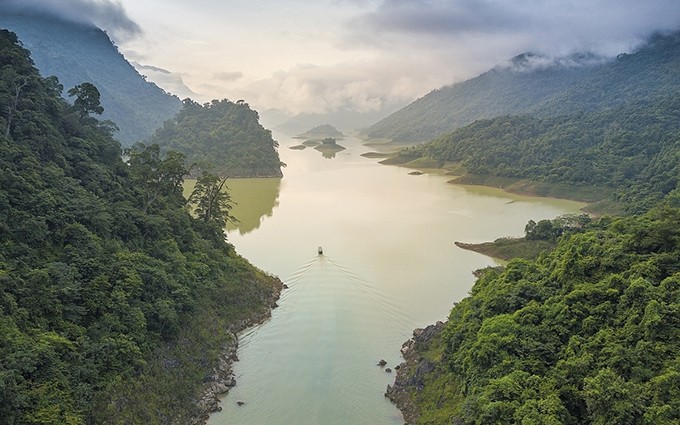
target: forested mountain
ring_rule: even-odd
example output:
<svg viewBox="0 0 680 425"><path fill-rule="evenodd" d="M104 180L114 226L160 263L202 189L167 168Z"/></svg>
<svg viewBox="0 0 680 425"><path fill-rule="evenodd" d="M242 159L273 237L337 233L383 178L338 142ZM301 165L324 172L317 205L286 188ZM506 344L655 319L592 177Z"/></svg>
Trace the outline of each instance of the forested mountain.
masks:
<svg viewBox="0 0 680 425"><path fill-rule="evenodd" d="M123 162L120 144L111 137L112 128L89 115L99 109L91 90L81 90L73 107L61 97L61 89L54 78L42 78L14 34L2 29L0 39L0 271L0 423L25 424L188 423L196 414L200 388L212 374L219 355L232 336L225 330L237 322L268 309L278 283L239 257L225 240L222 228L208 219L192 219L182 195L182 184L186 171L179 153L160 156L157 147L131 149L129 163Z"/></svg>
<svg viewBox="0 0 680 425"><path fill-rule="evenodd" d="M2 9L0 16L0 28L6 28L18 34L23 44L31 53L36 66L44 76L56 75L67 90L84 82L93 83L101 93L101 102L105 110L103 118L112 120L120 129L114 136L126 146L149 137L163 122L176 114L182 107L180 99L167 93L154 84L145 80L120 53L104 31L96 27L62 20L58 18L45 15L17 15Z"/></svg>
<svg viewBox="0 0 680 425"><path fill-rule="evenodd" d="M597 220L589 227L563 235L555 250L534 261L512 260L502 272L487 269L475 284L469 296L453 307L447 323L418 334L405 351L411 362L400 370L395 388L388 388L388 395L403 401L402 394L413 403L407 411L412 420L408 424L630 424L669 425L680 423L680 220L680 209L658 207L641 216Z"/></svg>
<svg viewBox="0 0 680 425"><path fill-rule="evenodd" d="M280 177L282 164L277 151L278 144L272 137L271 132L260 125L258 113L243 101L216 100L202 105L188 99L184 101L183 109L172 119L165 122L148 141L159 144L163 149L175 150L185 154L188 165L197 164L201 169L208 170L229 177Z"/></svg>
<svg viewBox="0 0 680 425"><path fill-rule="evenodd" d="M527 116L509 116L486 120L481 120L425 144L401 151L399 162L407 162L424 157L442 164L449 162L462 164L467 173L484 176L497 176L556 184L566 184L578 187L599 187L613 191L617 200L628 212L643 212L650 209L661 200L668 197L680 203L680 95L676 93L667 96L651 97L599 112L583 113L546 118Z"/></svg>
<svg viewBox="0 0 680 425"><path fill-rule="evenodd" d="M603 217L562 232L548 232L556 248L541 253L536 260L511 260L505 267L483 270L468 297L454 305L447 322L415 333L402 351L408 359L387 395L400 404L412 424L676 424L680 422L680 344L680 202L680 33L654 37L637 53L620 56L612 62L581 69L582 73L563 91L555 92L520 112L487 119L479 119L424 144L402 150L390 163L438 165L455 168L466 182L492 182L502 185L520 180L600 192L630 215L618 218ZM525 246L542 225L550 222L528 223ZM457 87L459 94L469 82Z"/></svg>
<svg viewBox="0 0 680 425"><path fill-rule="evenodd" d="M616 59L606 62L602 59L588 55L578 55L554 61L528 54L518 56L508 65L497 67L473 79L435 90L365 130L364 134L369 137L390 139L399 143L413 143L426 141L452 131L476 120L508 115L530 114L545 117L593 111L599 111L648 97L677 92L680 88L680 32L668 35L656 35L633 54L621 54Z"/></svg>

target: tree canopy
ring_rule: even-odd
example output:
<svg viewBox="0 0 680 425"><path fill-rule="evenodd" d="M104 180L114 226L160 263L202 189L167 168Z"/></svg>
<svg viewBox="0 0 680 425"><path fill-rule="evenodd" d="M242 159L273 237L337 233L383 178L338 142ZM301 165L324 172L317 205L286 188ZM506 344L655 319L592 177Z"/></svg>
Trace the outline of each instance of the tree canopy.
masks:
<svg viewBox="0 0 680 425"><path fill-rule="evenodd" d="M442 353L431 373L425 377L425 388L412 388L413 396L422 410L419 423L508 424L676 424L680 418L680 309L680 209L658 207L641 216L599 219L577 232L571 232L560 238L556 248L533 261L515 259L509 262L503 271L488 268L476 282L469 296L453 307L440 339L420 352L424 355Z"/></svg>
<svg viewBox="0 0 680 425"><path fill-rule="evenodd" d="M272 139L271 132L260 125L258 113L250 108L248 104L242 101L234 103L228 100L217 100L201 105L189 99L185 99L183 108L176 117L165 122L162 128L158 129L147 142L160 145L162 150L174 150L185 154L188 164L197 164L200 169L207 170L222 176L235 177L280 177L282 164L276 150L278 143Z"/></svg>
<svg viewBox="0 0 680 425"><path fill-rule="evenodd" d="M0 301L0 422L8 424L185 423L197 412L196 400L206 377L210 375L224 344L229 341L228 327L268 308L276 282L239 257L220 231L191 216L181 190L186 171L181 153L161 153L158 145L136 145L128 150L125 163L120 144L111 137L110 128L93 117L82 117L82 111L96 112L95 88L84 84L75 93L90 100L73 106L60 97L59 83L53 78L42 79L14 34L0 29Z"/></svg>

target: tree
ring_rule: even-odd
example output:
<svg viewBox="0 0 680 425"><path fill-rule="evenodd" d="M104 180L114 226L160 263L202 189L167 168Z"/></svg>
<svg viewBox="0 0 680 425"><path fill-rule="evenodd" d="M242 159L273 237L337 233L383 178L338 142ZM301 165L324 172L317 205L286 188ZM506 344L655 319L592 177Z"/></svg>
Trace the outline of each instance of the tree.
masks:
<svg viewBox="0 0 680 425"><path fill-rule="evenodd" d="M131 176L143 194L143 204L142 211L146 214L151 206L162 197L177 198L182 197L182 187L184 176L189 173L184 164L184 155L178 152L170 151L166 153L165 158L161 158L160 147L156 144L147 147L141 142L125 150L125 154L129 156L128 164Z"/></svg>
<svg viewBox="0 0 680 425"><path fill-rule="evenodd" d="M68 91L69 98L70 97L76 96L74 103L75 108L80 111L82 117L90 113L94 113L100 115L103 113L104 109L100 103L100 91L91 83L85 82L74 87Z"/></svg>
<svg viewBox="0 0 680 425"><path fill-rule="evenodd" d="M221 178L214 174L204 171L202 175L198 180L189 198L189 203L195 206L195 212L198 218L205 222L212 222L218 224L221 228L225 227L228 221L237 221L230 214L233 204L230 195L226 189L227 177Z"/></svg>

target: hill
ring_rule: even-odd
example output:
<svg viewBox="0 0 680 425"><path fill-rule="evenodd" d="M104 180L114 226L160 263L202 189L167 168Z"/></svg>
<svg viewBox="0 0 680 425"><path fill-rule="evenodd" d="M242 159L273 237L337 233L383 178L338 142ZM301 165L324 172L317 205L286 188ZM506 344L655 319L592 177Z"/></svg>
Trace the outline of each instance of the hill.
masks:
<svg viewBox="0 0 680 425"><path fill-rule="evenodd" d="M535 261L513 260L501 271L487 268L476 282L469 296L454 306L446 323L417 331L402 350L407 361L400 369L394 387L388 387L387 396L398 402L410 424L528 424L674 424L680 422L680 346L676 343L680 335L680 210L661 207L641 216L599 220L580 231L561 237L555 250L542 255Z"/></svg>
<svg viewBox="0 0 680 425"><path fill-rule="evenodd" d="M24 46L31 51L33 62L44 76L56 75L67 90L84 82L93 83L101 92L101 103L105 110L102 119L109 119L116 123L120 130L115 136L125 147L150 136L163 122L176 114L182 107L180 99L167 93L156 85L145 80L126 60L111 41L105 32L94 26L64 21L56 17L29 15L16 15L4 11L0 16L0 28L6 28L18 34Z"/></svg>
<svg viewBox="0 0 680 425"><path fill-rule="evenodd" d="M0 423L10 424L190 423L206 411L198 405L206 386L215 385L225 347L234 346L234 334L248 321L268 314L281 283L248 264L225 240L223 229L213 221L191 218L182 195L182 184L186 171L177 152L159 156L157 147L131 149L129 162L123 162L121 145L111 137L112 127L90 116L83 102L66 103L54 78L42 78L13 33L0 29L0 291ZM77 99L95 102L84 93Z"/></svg>
<svg viewBox="0 0 680 425"><path fill-rule="evenodd" d="M282 177L282 164L276 150L278 143L272 139L271 132L260 125L258 113L242 101L217 100L201 105L186 98L182 110L172 119L167 121L148 139L148 143L156 143L166 150L173 150L181 152L186 156L187 164L196 164L204 170L211 170L222 175L232 177Z"/></svg>
<svg viewBox="0 0 680 425"><path fill-rule="evenodd" d="M398 143L416 143L426 141L471 123L476 120L493 118L499 116L528 114L543 117L597 111L619 106L633 100L676 92L680 86L680 77L676 71L680 65L680 33L654 36L634 53L621 55L609 61L590 55L577 55L552 61L529 53L515 58L508 64L497 67L473 79L435 90L363 131L364 135L371 138L388 139Z"/></svg>
<svg viewBox="0 0 680 425"><path fill-rule="evenodd" d="M327 124L323 124L310 129L303 133L294 137L297 138L311 140L320 140L325 138L329 138L340 139L344 137L344 134L331 125Z"/></svg>
<svg viewBox="0 0 680 425"><path fill-rule="evenodd" d="M425 144L401 151L391 162L418 163L426 159L437 164L456 163L468 173L460 182L474 182L495 181L496 185L508 186L514 180L520 179L551 185L569 185L583 192L596 190L601 199L612 193L611 201L615 200L629 212L645 212L666 197L680 198L680 96L670 95L651 99L647 99L599 112L584 113L547 118L538 118L530 116L502 117L489 120L481 120ZM567 192L564 197L575 197ZM597 199L582 199L590 202Z"/></svg>

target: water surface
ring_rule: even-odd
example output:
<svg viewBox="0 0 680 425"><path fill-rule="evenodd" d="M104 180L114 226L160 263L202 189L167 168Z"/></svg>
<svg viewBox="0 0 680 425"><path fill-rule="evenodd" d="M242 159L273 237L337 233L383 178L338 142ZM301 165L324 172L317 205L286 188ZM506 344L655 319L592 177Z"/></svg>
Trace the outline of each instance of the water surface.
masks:
<svg viewBox="0 0 680 425"><path fill-rule="evenodd" d="M340 142L346 149L327 159L314 149L289 150L300 142L279 136L281 158L287 164L282 181L268 182L268 204L272 209L253 217L235 216L244 223L251 223L247 228L229 230L228 237L239 252L258 267L281 278L288 285L270 321L242 334L236 371L238 385L222 401L223 410L211 416L209 424L275 425L340 424L394 425L403 423L400 413L383 396L386 385L395 377L375 364L384 357L390 368L402 361L398 350L414 329L445 319L453 304L466 296L474 281L472 270L496 264L491 258L457 248L453 241L482 242L504 236L521 236L526 222L578 211L581 204L568 201L509 195L495 189L457 186L446 183L446 175L409 175L409 169L381 165L360 155L371 150L352 137ZM241 182L236 202L247 212L247 197L260 193L258 180ZM325 254L317 255L317 247L322 246ZM272 186L279 192L272 196Z"/></svg>

